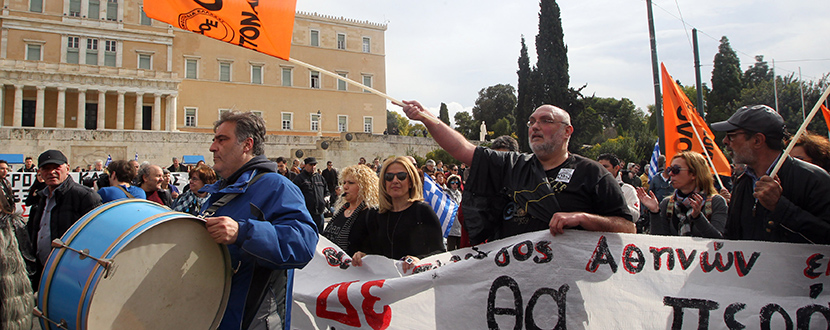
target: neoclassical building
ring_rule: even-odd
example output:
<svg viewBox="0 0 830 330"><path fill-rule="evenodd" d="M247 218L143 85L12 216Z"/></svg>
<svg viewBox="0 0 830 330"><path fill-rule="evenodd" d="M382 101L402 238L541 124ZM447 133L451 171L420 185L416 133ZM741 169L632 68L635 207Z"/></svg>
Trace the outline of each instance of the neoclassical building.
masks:
<svg viewBox="0 0 830 330"><path fill-rule="evenodd" d="M223 110L253 110L267 119L269 134L339 136L341 131L380 134L386 127L386 100L341 81L279 59L178 29L165 23L149 19L144 13L141 0L4 0L0 22L0 125L11 127L32 127L99 130L133 130L211 132L213 123ZM386 91L384 43L386 25L308 13L297 13L294 28L291 57L314 65L382 91Z"/></svg>

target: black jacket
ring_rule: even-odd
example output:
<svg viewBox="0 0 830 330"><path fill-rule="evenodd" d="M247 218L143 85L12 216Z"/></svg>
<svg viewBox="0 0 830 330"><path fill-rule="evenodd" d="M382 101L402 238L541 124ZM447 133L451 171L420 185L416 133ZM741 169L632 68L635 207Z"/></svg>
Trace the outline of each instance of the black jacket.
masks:
<svg viewBox="0 0 830 330"><path fill-rule="evenodd" d="M297 185L303 193L309 213L313 216L323 214L325 209L325 204L324 197L328 196L329 193L325 182L322 176L316 173L310 174L304 170L293 179L293 183Z"/></svg>

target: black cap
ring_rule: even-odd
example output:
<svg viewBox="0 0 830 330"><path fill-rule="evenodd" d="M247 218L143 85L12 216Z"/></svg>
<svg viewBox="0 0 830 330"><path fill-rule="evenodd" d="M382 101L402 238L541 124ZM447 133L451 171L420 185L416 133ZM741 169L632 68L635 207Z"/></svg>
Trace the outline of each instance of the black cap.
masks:
<svg viewBox="0 0 830 330"><path fill-rule="evenodd" d="M67 159L61 151L57 150L47 150L40 155L38 159L38 167L42 167L48 164L55 164L60 165L68 163Z"/></svg>
<svg viewBox="0 0 830 330"><path fill-rule="evenodd" d="M304 164L317 164L317 161L315 157L308 157L304 159Z"/></svg>
<svg viewBox="0 0 830 330"><path fill-rule="evenodd" d="M740 108L727 120L711 124L711 129L715 131L730 131L742 128L750 131L763 133L768 136L779 137L783 137L785 130L785 123L782 117L773 109L765 105L754 105L752 106L745 106Z"/></svg>

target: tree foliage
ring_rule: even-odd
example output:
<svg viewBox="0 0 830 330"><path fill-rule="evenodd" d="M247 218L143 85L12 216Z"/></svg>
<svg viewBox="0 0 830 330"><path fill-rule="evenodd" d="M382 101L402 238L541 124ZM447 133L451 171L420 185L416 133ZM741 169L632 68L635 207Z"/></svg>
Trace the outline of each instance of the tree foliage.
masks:
<svg viewBox="0 0 830 330"><path fill-rule="evenodd" d="M712 91L708 94L706 122L710 123L726 120L736 107L741 96L742 81L741 83L742 73L740 67L740 62L735 51L731 47L728 38L724 36L720 39L719 51L714 58L714 64L711 81L712 83Z"/></svg>
<svg viewBox="0 0 830 330"><path fill-rule="evenodd" d="M439 119L447 125L450 126L450 121L448 109L446 104L442 102L440 107L439 114Z"/></svg>
<svg viewBox="0 0 830 330"><path fill-rule="evenodd" d="M426 159L433 159L437 163L442 161L445 165L450 164L460 165L461 162L452 157L448 152L443 149L436 149L427 153L425 156Z"/></svg>
<svg viewBox="0 0 830 330"><path fill-rule="evenodd" d="M478 140L479 128L481 122L476 120L467 112L462 111L455 114L454 119L456 126L455 130L462 134L466 138L469 140Z"/></svg>
<svg viewBox="0 0 830 330"><path fill-rule="evenodd" d="M533 104L531 98L531 90L529 89L531 85L531 71L526 43L523 35L521 38L521 45L520 56L518 60L519 70L517 71L518 79L518 91L517 104L514 113L514 118L516 118L516 125L517 141L522 152L530 152L528 137L528 132L523 124L530 116L533 110Z"/></svg>
<svg viewBox="0 0 830 330"><path fill-rule="evenodd" d="M479 91L479 95L472 110L473 118L479 122L484 121L489 131L495 125L498 120L506 118L513 118L512 114L515 108L517 100L515 88L508 84L498 84ZM509 129L513 129L511 121Z"/></svg>

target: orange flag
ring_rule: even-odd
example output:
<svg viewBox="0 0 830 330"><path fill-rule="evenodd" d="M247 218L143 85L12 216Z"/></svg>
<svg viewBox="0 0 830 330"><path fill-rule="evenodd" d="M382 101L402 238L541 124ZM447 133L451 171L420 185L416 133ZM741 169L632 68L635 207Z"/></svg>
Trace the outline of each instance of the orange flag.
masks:
<svg viewBox="0 0 830 330"><path fill-rule="evenodd" d="M823 114L827 127L828 125L828 129L830 132L830 109L828 109L825 105L821 105L822 114Z"/></svg>
<svg viewBox="0 0 830 330"><path fill-rule="evenodd" d="M695 135L694 129L699 134L707 153L711 158L717 173L724 176L731 176L731 167L721 150L713 140L714 136L708 126L698 113L696 109L666 70L665 65L661 63L663 86L663 103L665 144L667 161L676 154L682 151L694 151L702 154L704 149Z"/></svg>
<svg viewBox="0 0 830 330"><path fill-rule="evenodd" d="M209 0L205 2L198 0L144 0L146 14L151 18L171 24L176 27L274 56L285 60L289 59L293 30L296 0Z"/></svg>

